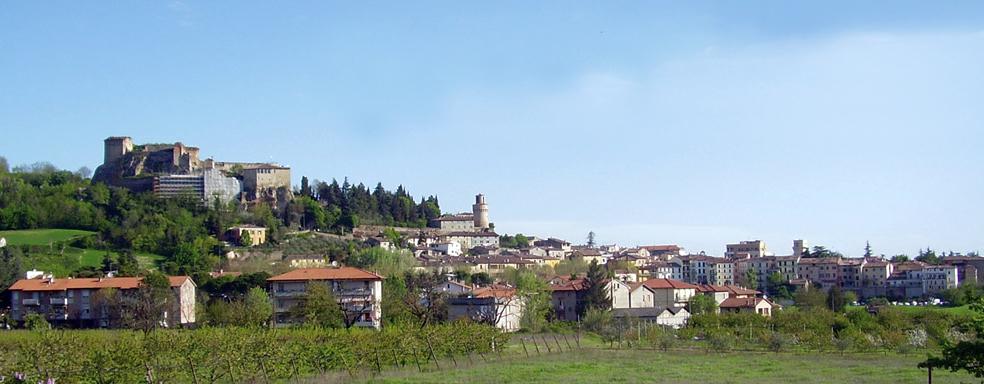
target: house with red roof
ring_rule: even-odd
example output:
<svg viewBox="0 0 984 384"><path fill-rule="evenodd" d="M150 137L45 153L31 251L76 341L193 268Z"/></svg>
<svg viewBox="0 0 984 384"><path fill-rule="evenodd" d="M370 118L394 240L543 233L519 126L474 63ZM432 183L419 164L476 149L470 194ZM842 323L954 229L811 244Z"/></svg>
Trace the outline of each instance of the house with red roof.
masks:
<svg viewBox="0 0 984 384"><path fill-rule="evenodd" d="M271 277L267 280L274 304L274 325L281 327L299 323L301 319L295 318L290 311L305 300L308 288L313 284L324 284L329 288L338 302L344 315L346 326L354 326L380 328L382 315L381 310L383 277L374 273L353 267L341 267L337 268L313 268L299 269Z"/></svg>
<svg viewBox="0 0 984 384"><path fill-rule="evenodd" d="M772 311L778 307L778 305L773 303L769 300L764 298L751 297L741 298L733 297L725 300L719 304L719 309L721 313L741 313L745 312L750 313L756 313L766 317L771 317Z"/></svg>
<svg viewBox="0 0 984 384"><path fill-rule="evenodd" d="M525 301L517 293L516 289L507 285L500 285L496 284L488 287L477 288L467 293L448 299L448 319L453 321L465 319L471 321L489 324L508 332L518 331L521 327L520 322L525 306Z"/></svg>
<svg viewBox="0 0 984 384"><path fill-rule="evenodd" d="M698 286L678 280L664 278L662 279L651 279L647 280L642 283L645 287L649 288L654 294L653 302L656 307L664 308L675 307L686 307L692 297L696 295Z"/></svg>

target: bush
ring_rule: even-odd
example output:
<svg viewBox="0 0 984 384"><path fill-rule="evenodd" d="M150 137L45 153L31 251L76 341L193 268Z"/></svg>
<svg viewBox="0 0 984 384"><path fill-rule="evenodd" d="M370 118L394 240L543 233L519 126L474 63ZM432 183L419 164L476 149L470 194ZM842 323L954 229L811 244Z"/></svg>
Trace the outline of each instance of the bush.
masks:
<svg viewBox="0 0 984 384"><path fill-rule="evenodd" d="M50 325L43 315L36 313L29 313L24 318L24 328L32 330L37 331L50 329Z"/></svg>
<svg viewBox="0 0 984 384"><path fill-rule="evenodd" d="M706 336L705 345L706 351L709 352L713 351L716 352L721 353L729 351L733 345L735 340L733 336L724 332L713 332L715 333L710 333Z"/></svg>
<svg viewBox="0 0 984 384"><path fill-rule="evenodd" d="M767 333L764 339L764 343L768 349L773 352L778 353L782 350L786 348L790 342L788 337L779 332L772 331L772 332Z"/></svg>

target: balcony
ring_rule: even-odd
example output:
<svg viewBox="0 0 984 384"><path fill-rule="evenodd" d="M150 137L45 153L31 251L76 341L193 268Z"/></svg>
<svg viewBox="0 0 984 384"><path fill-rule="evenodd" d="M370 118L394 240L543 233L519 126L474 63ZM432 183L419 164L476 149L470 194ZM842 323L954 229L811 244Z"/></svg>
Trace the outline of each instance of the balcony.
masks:
<svg viewBox="0 0 984 384"><path fill-rule="evenodd" d="M372 296L372 289L343 289L335 292L340 296Z"/></svg>
<svg viewBox="0 0 984 384"><path fill-rule="evenodd" d="M71 302L68 298L64 297L59 298L55 297L51 298L50 299L50 304L54 306L66 306L70 304L71 304Z"/></svg>
<svg viewBox="0 0 984 384"><path fill-rule="evenodd" d="M22 304L22 305L29 306L37 306L41 303L39 303L39 299L23 299Z"/></svg>
<svg viewBox="0 0 984 384"><path fill-rule="evenodd" d="M307 292L304 290L275 290L273 294L276 297L297 297L304 296Z"/></svg>

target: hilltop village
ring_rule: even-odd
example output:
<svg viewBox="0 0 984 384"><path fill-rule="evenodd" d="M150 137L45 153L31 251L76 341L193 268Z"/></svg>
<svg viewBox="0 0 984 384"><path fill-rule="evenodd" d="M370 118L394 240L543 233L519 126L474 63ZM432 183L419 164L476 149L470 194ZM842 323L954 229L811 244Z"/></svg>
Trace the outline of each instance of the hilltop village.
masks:
<svg viewBox="0 0 984 384"><path fill-rule="evenodd" d="M109 289L134 293L143 283L143 271L126 266L127 245L138 251L160 249L165 259L143 270L168 272L166 283L173 297L161 323L170 326L194 326L203 306L231 293L221 283L261 288L273 310L264 324L286 326L305 322L298 310L306 305L312 287L326 285L343 312L346 326L381 327L386 314L382 310L393 297L384 292L388 278L399 277L405 289L413 288L422 302L406 304L425 307L427 316L447 320L465 319L492 324L506 331L518 331L529 311L552 321L581 322L590 308L604 308L617 318L629 318L670 327L684 327L693 314L710 311L718 313L752 313L767 317L795 303L795 295L805 292L842 295L850 304L874 299L928 302L965 284L978 285L984 278L984 259L975 255L938 255L928 249L915 258L875 256L868 247L863 255L848 257L820 246L810 248L805 240L794 240L788 253L776 255L762 240L744 240L725 245L720 257L703 251L689 252L678 244L596 245L593 232L582 245L547 235L505 234L510 228L496 228L485 194L476 195L469 212L442 214L435 195L415 201L402 186L390 193L380 185L371 191L366 186L302 180L300 187L291 187L291 168L273 163L224 162L199 158L199 148L176 144L135 144L130 137L109 137L104 142L104 161L90 182L151 196L158 201L189 200L211 228L192 243L202 251L196 255L183 246L149 245L126 238L113 242L114 231L105 232L98 241L122 245L105 245L104 267L58 275L50 271L30 270L7 288L8 307L5 317L10 324L22 327L33 313L56 325L79 327L108 327L118 318L97 303L97 293ZM534 305L530 297L546 298L547 311ZM0 238L0 247L18 247ZM543 293L530 296L529 285Z"/></svg>

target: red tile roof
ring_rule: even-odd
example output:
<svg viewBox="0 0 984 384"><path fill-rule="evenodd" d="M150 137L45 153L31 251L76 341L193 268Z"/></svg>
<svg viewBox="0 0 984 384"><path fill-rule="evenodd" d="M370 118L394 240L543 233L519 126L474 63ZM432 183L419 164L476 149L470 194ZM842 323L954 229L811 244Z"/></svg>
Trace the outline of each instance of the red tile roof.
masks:
<svg viewBox="0 0 984 384"><path fill-rule="evenodd" d="M722 302L719 306L721 308L755 308L759 303L763 301L767 302L770 306L774 306L771 302L765 299L759 298L728 298Z"/></svg>
<svg viewBox="0 0 984 384"><path fill-rule="evenodd" d="M516 289L506 286L490 286L476 289L471 293L473 297L478 298L487 298L491 297L500 298L507 298L512 297L516 294Z"/></svg>
<svg viewBox="0 0 984 384"><path fill-rule="evenodd" d="M324 280L381 280L384 278L377 274L356 268L350 267L341 267L339 268L316 268L298 269L279 275L271 277L266 281L301 281Z"/></svg>
<svg viewBox="0 0 984 384"><path fill-rule="evenodd" d="M644 246L638 247L646 250L651 252L656 251L669 251L673 252L682 250L679 246L675 245L653 245L651 246Z"/></svg>
<svg viewBox="0 0 984 384"><path fill-rule="evenodd" d="M650 279L646 280L643 284L649 288L654 289L697 289L698 286L681 281L677 280L662 278L664 279Z"/></svg>
<svg viewBox="0 0 984 384"><path fill-rule="evenodd" d="M585 289L586 279L582 278L578 278L580 279L568 280L562 283L555 284L550 286L551 291L580 291Z"/></svg>
<svg viewBox="0 0 984 384"><path fill-rule="evenodd" d="M141 277L116 277L112 278L57 278L52 281L40 278L19 280L12 285L8 290L15 291L24 291L28 292L41 291L62 291L74 289L100 289L105 288L128 289L134 289L138 287L142 279ZM186 281L191 279L187 276L168 276L169 281L171 288L180 286Z"/></svg>

